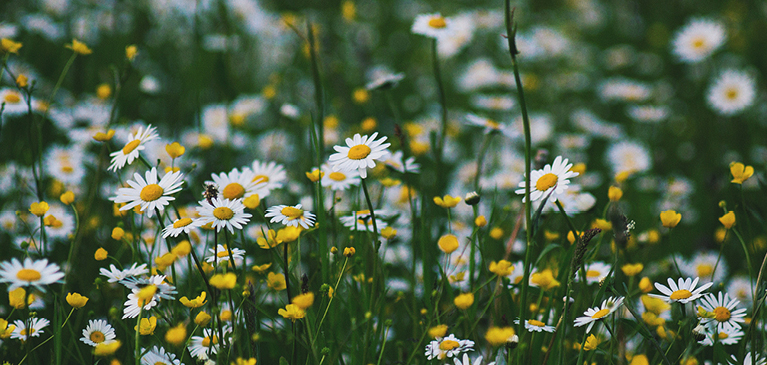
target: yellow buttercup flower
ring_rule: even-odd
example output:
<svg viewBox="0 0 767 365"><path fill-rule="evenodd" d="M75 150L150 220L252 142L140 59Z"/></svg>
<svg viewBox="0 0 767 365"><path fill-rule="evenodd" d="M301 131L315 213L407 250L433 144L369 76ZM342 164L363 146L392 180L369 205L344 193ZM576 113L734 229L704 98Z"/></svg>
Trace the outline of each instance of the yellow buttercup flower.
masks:
<svg viewBox="0 0 767 365"><path fill-rule="evenodd" d="M726 229L729 229L736 224L736 218L734 212L735 211L730 211L718 219L723 225Z"/></svg>
<svg viewBox="0 0 767 365"><path fill-rule="evenodd" d="M103 248L98 248L95 253L94 256L95 260L100 261L105 260L108 256L108 251Z"/></svg>
<svg viewBox="0 0 767 365"><path fill-rule="evenodd" d="M595 335L591 334L592 335L589 335L585 342L583 346L583 350L587 351L591 351L596 349L600 342L600 341Z"/></svg>
<svg viewBox="0 0 767 365"><path fill-rule="evenodd" d="M11 324L6 320L2 318L0 318L0 339L8 339L15 329L16 327L15 325Z"/></svg>
<svg viewBox="0 0 767 365"><path fill-rule="evenodd" d="M115 130L111 129L109 129L106 133L102 132L97 132L93 137L93 139L99 142L105 142L110 140L114 137L115 133Z"/></svg>
<svg viewBox="0 0 767 365"><path fill-rule="evenodd" d="M277 274L270 272L267 277L267 284L269 288L275 291L280 291L286 289L286 283L285 278L283 274Z"/></svg>
<svg viewBox="0 0 767 365"><path fill-rule="evenodd" d="M499 276L507 276L511 274L514 268L511 262L505 260L501 260L498 262L492 261L489 266L489 271Z"/></svg>
<svg viewBox="0 0 767 365"><path fill-rule="evenodd" d="M323 170L322 172L318 169L314 169L310 172L306 172L306 175L309 180L313 182L317 182L324 177L325 173Z"/></svg>
<svg viewBox="0 0 767 365"><path fill-rule="evenodd" d="M225 274L217 274L211 277L209 281L210 285L211 285L219 289L231 289L235 286L237 278L234 273L229 272Z"/></svg>
<svg viewBox="0 0 767 365"><path fill-rule="evenodd" d="M638 275L643 269L643 265L642 263L639 263L635 264L627 264L621 267L621 269L625 275L630 277Z"/></svg>
<svg viewBox="0 0 767 365"><path fill-rule="evenodd" d="M549 290L560 286L560 282L555 279L551 269L546 269L541 272L537 272L530 275L530 283L535 285L545 290Z"/></svg>
<svg viewBox="0 0 767 365"><path fill-rule="evenodd" d="M452 208L456 206L462 199L460 196L452 197L449 195L443 195L445 196L441 198L439 197L434 197L433 199L434 203L443 208Z"/></svg>
<svg viewBox="0 0 767 365"><path fill-rule="evenodd" d="M733 177L732 183L741 184L748 179L754 174L754 168L751 166L746 166L739 162L732 162L730 165L730 171Z"/></svg>
<svg viewBox="0 0 767 365"><path fill-rule="evenodd" d="M487 225L487 221L485 216L484 215L480 215L474 220L474 224L478 227L484 227Z"/></svg>
<svg viewBox="0 0 767 365"><path fill-rule="evenodd" d="M390 226L388 226L382 230L381 231L380 233L382 237L386 239L390 239L396 236L397 232L398 231Z"/></svg>
<svg viewBox="0 0 767 365"><path fill-rule="evenodd" d="M485 338L491 345L496 346L505 345L515 334L515 333L512 327L490 327L486 333Z"/></svg>
<svg viewBox="0 0 767 365"><path fill-rule="evenodd" d="M438 241L438 245L441 250L446 253L449 254L455 251L459 247L459 243L458 239L455 235L451 234L446 234L441 237Z"/></svg>
<svg viewBox="0 0 767 365"><path fill-rule="evenodd" d="M201 311L195 318L194 320L195 324L200 325L198 326L204 327L209 323L212 318L209 314L203 311Z"/></svg>
<svg viewBox="0 0 767 365"><path fill-rule="evenodd" d="M454 303L457 308L464 310L470 307L474 302L474 294L472 293L464 293L459 295L454 298Z"/></svg>
<svg viewBox="0 0 767 365"><path fill-rule="evenodd" d="M444 337L447 332L448 326L444 324L442 324L429 328L428 333L431 338Z"/></svg>
<svg viewBox="0 0 767 365"><path fill-rule="evenodd" d="M682 217L681 214L673 210L667 210L660 213L660 218L663 226L668 228L672 228L676 227L681 220Z"/></svg>
<svg viewBox="0 0 767 365"><path fill-rule="evenodd" d="M653 291L654 287L652 281L648 278L650 277L643 277L640 281L639 286L640 290L644 293L649 293L649 292Z"/></svg>
<svg viewBox="0 0 767 365"><path fill-rule="evenodd" d="M90 299L77 293L68 293L67 297L66 295L66 300L69 305L76 309L82 308L87 302Z"/></svg>
<svg viewBox="0 0 767 365"><path fill-rule="evenodd" d="M75 196L73 192L71 191L67 191L60 196L60 200L63 204L68 205L72 204L75 200Z"/></svg>
<svg viewBox="0 0 767 365"><path fill-rule="evenodd" d="M9 304L13 307L17 309L21 309L26 307L24 302L26 297L26 289L20 287L8 292ZM29 300L27 304L31 304L34 299L34 295L30 295L28 300Z"/></svg>
<svg viewBox="0 0 767 365"><path fill-rule="evenodd" d="M157 324L157 317L152 316L148 318L142 318L140 322L138 330L141 335L151 335L153 334ZM136 329L134 326L134 330Z"/></svg>
<svg viewBox="0 0 767 365"><path fill-rule="evenodd" d="M346 247L345 249L344 247L343 255L346 257L351 257L355 255L356 251L357 250L353 247Z"/></svg>
<svg viewBox="0 0 767 365"><path fill-rule="evenodd" d="M292 299L292 304L297 305L300 309L304 310L308 308L313 304L314 300L314 294L311 292L306 292L308 293L301 294L297 296Z"/></svg>
<svg viewBox="0 0 767 365"><path fill-rule="evenodd" d="M177 158L181 156L185 153L185 147L178 143L178 142L174 142L166 145L165 149L169 156L173 159Z"/></svg>
<svg viewBox="0 0 767 365"><path fill-rule="evenodd" d="M115 340L110 342L104 342L100 343L94 348L93 353L96 356L109 356L114 354L121 346L121 340Z"/></svg>
<svg viewBox="0 0 767 365"><path fill-rule="evenodd" d="M181 346L185 342L187 334L186 325L183 323L179 323L178 325L171 328L167 331L165 335L165 339L167 342L176 346Z"/></svg>
<svg viewBox="0 0 767 365"><path fill-rule="evenodd" d="M256 209L260 204L260 198L258 194L252 194L243 200L243 204L246 208L251 209Z"/></svg>
<svg viewBox="0 0 767 365"><path fill-rule="evenodd" d="M65 47L72 50L76 53L82 55L88 55L92 53L92 51L85 43L81 42L74 38L71 44L67 44Z"/></svg>
<svg viewBox="0 0 767 365"><path fill-rule="evenodd" d="M49 210L49 206L47 202L43 201L39 202L35 202L31 203L29 210L31 213L39 217L40 217L44 216L47 211Z"/></svg>
<svg viewBox="0 0 767 365"><path fill-rule="evenodd" d="M26 88L24 87L28 86L28 80L27 76L23 74L19 74L16 79L16 85L21 88Z"/></svg>
<svg viewBox="0 0 767 365"><path fill-rule="evenodd" d="M112 238L119 241L120 240L124 237L125 233L125 232L122 228L118 227L114 227L112 231L111 236Z"/></svg>
<svg viewBox="0 0 767 365"><path fill-rule="evenodd" d="M615 202L619 201L622 198L623 194L623 190L618 187L614 186L610 186L608 192L608 197L610 201Z"/></svg>
<svg viewBox="0 0 767 365"><path fill-rule="evenodd" d="M132 45L128 45L130 46L126 46L125 51L126 58L130 61L133 61L138 52L137 47L138 46Z"/></svg>
<svg viewBox="0 0 767 365"><path fill-rule="evenodd" d="M294 323L296 319L301 319L305 317L305 311L298 306L294 304L288 304L285 309L279 309L278 314L287 319L291 319Z"/></svg>
<svg viewBox="0 0 767 365"><path fill-rule="evenodd" d="M13 40L7 38L3 38L1 39L0 40L0 50L6 53L12 53L17 54L19 49L22 47L22 43L18 42L14 42Z"/></svg>
<svg viewBox="0 0 767 365"><path fill-rule="evenodd" d="M252 267L252 270L258 273L262 274L272 266L272 263L265 263L267 264L260 265L256 265Z"/></svg>
<svg viewBox="0 0 767 365"><path fill-rule="evenodd" d="M179 299L181 303L185 306L189 308L198 308L205 304L206 303L206 299L207 293L203 290L200 295L194 299L190 300L185 296Z"/></svg>

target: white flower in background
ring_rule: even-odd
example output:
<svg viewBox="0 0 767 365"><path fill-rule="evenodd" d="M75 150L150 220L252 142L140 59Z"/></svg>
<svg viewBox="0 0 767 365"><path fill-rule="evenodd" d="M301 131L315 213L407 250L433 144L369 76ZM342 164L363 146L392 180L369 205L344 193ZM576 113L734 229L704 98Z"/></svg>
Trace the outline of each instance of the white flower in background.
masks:
<svg viewBox="0 0 767 365"><path fill-rule="evenodd" d="M709 89L707 95L707 100L710 106L719 114L727 116L734 115L742 111L753 104L756 94L756 86L754 78L745 72L733 70L727 70L722 73L713 83Z"/></svg>
<svg viewBox="0 0 767 365"><path fill-rule="evenodd" d="M673 44L673 53L681 62L688 63L696 63L704 60L724 44L726 34L724 26L719 22L708 19L694 19L688 23L674 35Z"/></svg>
<svg viewBox="0 0 767 365"><path fill-rule="evenodd" d="M411 33L423 35L427 37L438 39L444 37L449 37L455 34L455 27L452 19L441 16L440 13L434 13L432 14L423 14L416 17L411 28Z"/></svg>
<svg viewBox="0 0 767 365"><path fill-rule="evenodd" d="M145 149L145 143L148 141L159 138L158 134L156 132L156 127L152 127L150 123L145 129L141 127L134 133L129 136L129 142L120 150L110 153L111 158L111 163L108 170L115 171L122 169L127 164L131 164L139 155L140 151Z"/></svg>

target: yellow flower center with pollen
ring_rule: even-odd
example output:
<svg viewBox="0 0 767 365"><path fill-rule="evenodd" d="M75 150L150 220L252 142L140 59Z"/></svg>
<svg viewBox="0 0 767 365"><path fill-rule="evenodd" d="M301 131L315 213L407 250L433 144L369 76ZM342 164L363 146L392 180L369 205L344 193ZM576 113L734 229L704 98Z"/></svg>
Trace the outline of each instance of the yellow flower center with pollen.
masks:
<svg viewBox="0 0 767 365"><path fill-rule="evenodd" d="M329 176L330 179L336 181L343 181L346 179L346 175L340 172L332 172Z"/></svg>
<svg viewBox="0 0 767 365"><path fill-rule="evenodd" d="M718 335L718 337L721 341L721 339L725 339L729 337L727 333L723 332L720 332Z"/></svg>
<svg viewBox="0 0 767 365"><path fill-rule="evenodd" d="M487 126L494 129L500 129L500 125L497 121L496 123L494 120L487 119L486 122Z"/></svg>
<svg viewBox="0 0 767 365"><path fill-rule="evenodd" d="M610 313L609 309L605 308L600 310L591 316L591 318L595 319L599 319L604 317L605 316Z"/></svg>
<svg viewBox="0 0 767 365"><path fill-rule="evenodd" d="M704 38L697 38L693 40L692 44L693 48L699 49L697 48L702 48L705 46L705 42L706 43Z"/></svg>
<svg viewBox="0 0 767 365"><path fill-rule="evenodd" d="M205 347L210 347L212 343L213 344L217 344L218 341L216 336L212 336L212 340L211 337L205 337L202 342L202 345Z"/></svg>
<svg viewBox="0 0 767 365"><path fill-rule="evenodd" d="M303 214L303 210L292 207L286 207L281 210L281 213L292 220L301 217Z"/></svg>
<svg viewBox="0 0 767 365"><path fill-rule="evenodd" d="M18 271L16 275L17 279L29 282L32 282L40 279L42 274L38 271L33 269L22 269Z"/></svg>
<svg viewBox="0 0 767 365"><path fill-rule="evenodd" d="M546 325L543 322L531 319L527 322L531 325L539 327L543 327Z"/></svg>
<svg viewBox="0 0 767 365"><path fill-rule="evenodd" d="M21 100L20 95L14 92L10 92L6 94L4 98L4 101L11 104L19 103Z"/></svg>
<svg viewBox="0 0 767 365"><path fill-rule="evenodd" d="M184 227L192 223L192 219L190 218L183 218L173 223L173 227L175 228L179 228Z"/></svg>
<svg viewBox="0 0 767 365"><path fill-rule="evenodd" d="M94 331L94 332L90 334L90 340L95 343L101 343L105 341L105 336L102 332L98 331Z"/></svg>
<svg viewBox="0 0 767 365"><path fill-rule="evenodd" d="M588 270L586 273L586 277L591 278L599 277L601 273L599 271L595 270Z"/></svg>
<svg viewBox="0 0 767 365"><path fill-rule="evenodd" d="M688 298L692 296L692 294L689 290L683 289L675 291L668 297L673 300L687 299Z"/></svg>
<svg viewBox="0 0 767 365"><path fill-rule="evenodd" d="M712 265L708 264L699 264L696 269L698 278L699 277L707 277L711 275L714 271L714 267Z"/></svg>
<svg viewBox="0 0 767 365"><path fill-rule="evenodd" d="M263 183L268 182L270 181L268 176L264 175L257 175L253 178L252 182Z"/></svg>
<svg viewBox="0 0 767 365"><path fill-rule="evenodd" d="M237 183L230 183L223 189L222 194L224 198L232 200L243 197L245 193L245 189L241 184Z"/></svg>
<svg viewBox="0 0 767 365"><path fill-rule="evenodd" d="M371 148L366 145L362 144L364 145L358 145L351 147L349 151L348 152L348 158L352 159L353 160L360 160L366 158L371 152Z"/></svg>
<svg viewBox="0 0 767 365"><path fill-rule="evenodd" d="M737 98L738 94L738 90L734 88L730 88L725 91L725 97L730 100L733 100Z"/></svg>
<svg viewBox="0 0 767 365"><path fill-rule="evenodd" d="M536 190L541 191L545 191L557 185L558 179L557 175L551 173L547 173L539 178L535 184Z"/></svg>
<svg viewBox="0 0 767 365"><path fill-rule="evenodd" d="M451 340L445 340L440 343L439 348L444 351L448 351L456 348L460 346L460 345L457 341Z"/></svg>
<svg viewBox="0 0 767 365"><path fill-rule="evenodd" d="M714 309L715 319L720 322L724 322L728 321L731 317L731 313L730 312L727 308L719 306Z"/></svg>
<svg viewBox="0 0 767 365"><path fill-rule="evenodd" d="M154 201L161 197L164 192L163 188L156 184L150 184L141 189L140 196L140 199L146 202Z"/></svg>
<svg viewBox="0 0 767 365"><path fill-rule="evenodd" d="M127 155L128 154L134 150L136 148L137 148L141 141L137 139L126 144L122 150L123 154Z"/></svg>
<svg viewBox="0 0 767 365"><path fill-rule="evenodd" d="M213 216L218 219L221 220L227 220L231 219L234 215L234 213L231 208L225 207L218 207L213 210Z"/></svg>
<svg viewBox="0 0 767 365"><path fill-rule="evenodd" d="M431 28L435 28L440 29L444 28L447 26L446 22L444 18L440 16L433 18L429 20L428 24Z"/></svg>

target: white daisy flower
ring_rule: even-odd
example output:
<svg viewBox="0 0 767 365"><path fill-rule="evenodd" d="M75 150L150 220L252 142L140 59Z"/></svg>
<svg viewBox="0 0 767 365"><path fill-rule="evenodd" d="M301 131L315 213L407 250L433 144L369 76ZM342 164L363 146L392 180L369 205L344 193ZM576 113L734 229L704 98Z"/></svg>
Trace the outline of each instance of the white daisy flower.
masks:
<svg viewBox="0 0 767 365"><path fill-rule="evenodd" d="M115 340L116 336L114 328L104 319L100 319L96 320L89 320L88 326L82 331L83 337L79 340L90 346L96 347L98 344L103 343L107 344L112 342Z"/></svg>
<svg viewBox="0 0 767 365"><path fill-rule="evenodd" d="M421 35L432 38L439 39L443 37L448 37L454 34L456 30L454 28L452 19L443 17L438 13L431 14L423 14L416 17L411 28L412 33Z"/></svg>
<svg viewBox="0 0 767 365"><path fill-rule="evenodd" d="M43 329L50 324L50 321L44 318L31 318L29 322L29 329L27 329L27 321L19 320L14 321L15 328L9 337L12 339L18 339L22 341L26 341L29 337L39 337L43 333L44 333Z"/></svg>
<svg viewBox="0 0 767 365"><path fill-rule="evenodd" d="M610 297L602 302L601 307L594 307L589 309L584 312L584 316L575 319L575 326L578 327L588 324L586 331L589 333L593 326L596 322L605 318L609 315L617 310L623 304L624 297L617 297L619 298Z"/></svg>
<svg viewBox="0 0 767 365"><path fill-rule="evenodd" d="M244 225L248 223L252 215L248 213L244 213L245 208L241 199L230 200L217 197L209 201L203 200L199 202L200 206L196 208L200 216L198 220L201 226L209 223L213 223L213 227L219 231L223 228L227 228L232 233L234 233L234 228L242 229Z"/></svg>
<svg viewBox="0 0 767 365"><path fill-rule="evenodd" d="M262 183L266 183L266 185L259 185L256 193L262 198L267 197L271 191L282 187L287 175L283 165L278 164L272 161L268 162L262 162L258 160L254 160L251 166L254 176L254 182L258 184Z"/></svg>
<svg viewBox="0 0 767 365"><path fill-rule="evenodd" d="M600 262L594 262L585 266L584 269L587 283L590 284L598 283L602 280L607 277L611 269L611 265ZM584 280L581 276L581 272L579 269L576 273L576 280Z"/></svg>
<svg viewBox="0 0 767 365"><path fill-rule="evenodd" d="M484 127L484 133L499 132L503 130L504 126L500 123L491 119L487 118L483 118L478 116L474 114L467 114L466 119L469 125L481 127Z"/></svg>
<svg viewBox="0 0 767 365"><path fill-rule="evenodd" d="M714 251L702 252L700 251L695 253L692 258L679 263L682 276L697 277L705 281L722 282L726 280L728 271L728 266L725 260L718 260L719 258L718 252Z"/></svg>
<svg viewBox="0 0 767 365"><path fill-rule="evenodd" d="M647 171L651 168L652 162L649 150L643 145L633 141L624 139L609 146L606 152L606 159L608 163L612 168L614 174L625 172L635 173Z"/></svg>
<svg viewBox="0 0 767 365"><path fill-rule="evenodd" d="M339 219L343 225L353 231L362 231L366 230L370 232L374 232L370 211L368 210L363 210L359 211L353 211L351 216L344 216L339 218ZM388 215L388 212L380 210L375 212L376 220L376 225L379 231L387 227L387 223L382 220Z"/></svg>
<svg viewBox="0 0 767 365"><path fill-rule="evenodd" d="M147 264L143 264L139 265L137 263L133 263L131 267L127 269L121 270L117 269L114 264L110 264L109 270L104 268L100 268L100 273L108 278L108 283L113 283L122 281L127 278L142 275L148 273Z"/></svg>
<svg viewBox="0 0 767 365"><path fill-rule="evenodd" d="M446 357L450 358L469 351L473 351L474 342L470 340L463 340L456 338L452 333L448 336L443 338L439 337L427 344L425 354L428 360L436 358L443 361Z"/></svg>
<svg viewBox="0 0 767 365"><path fill-rule="evenodd" d="M139 152L145 149L145 143L148 141L159 138L158 134L156 132L156 127L152 127L150 123L146 129L139 127L138 131L130 135L129 139L130 141L121 149L110 154L112 157L111 164L107 170L116 171L123 168L127 164L131 164L135 159L139 157Z"/></svg>
<svg viewBox="0 0 767 365"><path fill-rule="evenodd" d="M740 323L744 323L747 309L743 308L737 309L738 305L740 301L734 298L730 299L729 294L719 292L717 296L711 293L706 294L702 299L699 308L705 311L705 315L701 318L701 323L705 324L709 323L716 326L718 331L723 331L723 327L728 326L741 327ZM700 317L701 311L698 312Z"/></svg>
<svg viewBox="0 0 767 365"><path fill-rule="evenodd" d="M557 156L552 165L546 164L542 170L535 170L531 172L531 190L530 197L531 201L535 201L544 197L547 193L551 193L550 199L557 200L556 195L564 193L570 183L569 178L578 176L577 172L569 171L573 164L568 164L568 159L564 159L560 156ZM525 182L524 180L517 186L521 188L514 191L518 194L525 195Z"/></svg>
<svg viewBox="0 0 767 365"><path fill-rule="evenodd" d="M741 276L737 276L730 279L727 287L727 291L730 295L730 296L739 300L747 307L749 307L752 300L751 284L751 280L747 277Z"/></svg>
<svg viewBox="0 0 767 365"><path fill-rule="evenodd" d="M212 254L206 258L206 262L213 262L214 260L219 264L223 262L227 262L230 260L230 256L229 251L226 245L218 244L216 248L207 249ZM243 255L247 252L241 249L235 248L231 248L231 255L234 259L236 263L242 261Z"/></svg>
<svg viewBox="0 0 767 365"><path fill-rule="evenodd" d="M284 225L298 227L299 225L305 229L313 227L315 220L315 215L306 210L302 209L302 203L295 206L279 205L268 208L265 215L266 218L271 218L270 222L273 223L278 222Z"/></svg>
<svg viewBox="0 0 767 365"><path fill-rule="evenodd" d="M189 351L192 356L199 359L203 358L207 358L208 353L217 354L219 347L220 340L218 337L218 333L215 328L207 328L203 330L203 336L192 336L189 346ZM227 336L231 332L231 328L228 324L223 327L224 336Z"/></svg>
<svg viewBox="0 0 767 365"><path fill-rule="evenodd" d="M469 359L468 354L464 353L463 356L462 360L459 360L458 357L454 358L454 365L482 365L483 357L484 356L480 356L476 358L472 361ZM497 363L493 362L489 363L485 365L494 365Z"/></svg>
<svg viewBox="0 0 767 365"><path fill-rule="evenodd" d="M148 311L152 308L158 304L156 296L152 296L151 300L146 301L139 298L137 295L140 289L135 289L128 295L128 299L124 303L124 314L122 319L131 318L137 318L141 311L143 305L143 311Z"/></svg>
<svg viewBox="0 0 767 365"><path fill-rule="evenodd" d="M241 172L236 168L228 173L212 174L213 181L207 181L206 184L215 183L219 188L220 196L226 199L232 200L246 198L257 193L258 190L265 188L266 184L263 182L257 182L254 173L248 168L244 168ZM260 199L263 196L259 195Z"/></svg>
<svg viewBox="0 0 767 365"><path fill-rule="evenodd" d="M713 346L715 341L714 336L717 336L716 341L722 344L726 345L730 345L737 344L743 337L745 333L739 326L735 326L728 324L726 324L720 328L716 328L716 333L711 333L707 331L706 337L698 343L704 346ZM747 364L745 361L743 364Z"/></svg>
<svg viewBox="0 0 767 365"><path fill-rule="evenodd" d="M162 237L165 238L170 237L176 237L182 233L189 234L191 230L199 227L199 221L196 221L190 218L181 218L175 220L172 224L165 227L162 232L163 233Z"/></svg>
<svg viewBox="0 0 767 365"><path fill-rule="evenodd" d="M128 179L127 183L130 187L117 189L116 196L108 198L116 203L128 203L120 208L121 211L130 210L136 206L140 206L141 211L146 212L148 218L153 217L156 208L161 214L165 206L176 198L170 195L180 192L183 181L183 175L180 171L167 173L158 182L158 175L157 170L154 166L151 170L145 173L146 179L142 178L140 174L134 172L134 177L135 181Z"/></svg>
<svg viewBox="0 0 767 365"><path fill-rule="evenodd" d="M176 359L176 355L170 352L167 352L161 347L154 346L151 350L149 350L142 348L141 354L144 354L141 359L141 365L181 365L180 359Z"/></svg>
<svg viewBox="0 0 767 365"><path fill-rule="evenodd" d="M670 278L666 279L669 285L668 287L662 284L656 282L654 285L656 289L663 293L663 295L653 294L649 294L650 296L662 299L668 302L678 302L684 304L695 300L702 297L704 291L713 285L713 282L707 283L696 289L699 278L693 279L688 277L685 281L681 278L678 279L678 283L676 283Z"/></svg>
<svg viewBox="0 0 767 365"><path fill-rule="evenodd" d="M757 352L755 358L752 359L752 354L749 349L744 356L743 362L738 361L734 354L731 356L730 365L767 365L767 358L764 357Z"/></svg>
<svg viewBox="0 0 767 365"><path fill-rule="evenodd" d="M543 322L537 320L531 319L525 320L525 329L531 332L541 332L543 331L553 333L556 327L547 325ZM513 321L515 324L519 324L519 318Z"/></svg>
<svg viewBox="0 0 767 365"><path fill-rule="evenodd" d="M668 107L664 106L636 105L627 107L627 115L635 121L643 123L658 123L668 118L670 111Z"/></svg>
<svg viewBox="0 0 767 365"><path fill-rule="evenodd" d="M405 77L404 73L400 73L394 74L390 73L386 73L380 75L376 78L366 84L365 88L370 91L375 90L388 90L396 87L399 82Z"/></svg>
<svg viewBox="0 0 767 365"><path fill-rule="evenodd" d="M44 292L45 292L45 286L54 283L59 282L64 276L57 264L53 263L49 264L47 259L35 261L28 257L22 263L17 259L12 257L11 261L0 262L0 283L10 283L8 290L9 292L21 287L27 287L32 286Z"/></svg>
<svg viewBox="0 0 767 365"><path fill-rule="evenodd" d="M680 61L686 63L696 63L704 60L724 44L726 35L724 26L719 22L708 19L694 19L676 33L672 42L673 46L673 52Z"/></svg>
<svg viewBox="0 0 767 365"><path fill-rule="evenodd" d="M14 88L9 88L8 87L0 89L0 104L4 104L3 117L21 115L27 112L28 110L27 104L24 96L20 93Z"/></svg>
<svg viewBox="0 0 767 365"><path fill-rule="evenodd" d="M756 86L754 78L745 72L733 70L726 70L714 81L707 94L707 100L709 105L718 113L722 115L728 116L737 114L753 104L756 94Z"/></svg>
<svg viewBox="0 0 767 365"><path fill-rule="evenodd" d="M337 191L344 191L352 186L356 186L360 184L360 180L358 172L355 170L345 172L337 171L331 171L331 168L327 165L323 165L322 170L324 174L321 180L321 185L324 187L328 187L332 190Z"/></svg>
<svg viewBox="0 0 767 365"><path fill-rule="evenodd" d="M335 153L330 156L329 159L334 171L346 171L357 170L363 179L367 177L367 168L372 168L376 166L375 161L384 157L389 153L387 149L390 145L389 143L384 143L388 137L383 137L379 140L375 140L378 134L377 131L370 136L360 136L360 134L356 134L351 138L346 138L347 147L339 146L334 146Z"/></svg>
<svg viewBox="0 0 767 365"><path fill-rule="evenodd" d="M401 173L420 173L420 165L415 162L415 157L411 156L403 161L403 151L396 151L393 153L388 154L382 162L386 165Z"/></svg>
<svg viewBox="0 0 767 365"><path fill-rule="evenodd" d="M159 299L173 300L174 296L177 292L175 286L169 284L165 282L166 276L164 275L154 275L148 278L139 278L133 277L127 278L120 283L135 292L147 286L152 285L156 287L155 297Z"/></svg>

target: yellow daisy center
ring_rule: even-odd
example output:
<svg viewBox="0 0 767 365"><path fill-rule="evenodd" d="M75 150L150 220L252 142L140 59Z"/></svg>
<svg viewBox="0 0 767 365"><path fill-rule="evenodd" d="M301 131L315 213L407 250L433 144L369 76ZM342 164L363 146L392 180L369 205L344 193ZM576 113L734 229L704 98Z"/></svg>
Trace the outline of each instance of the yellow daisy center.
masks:
<svg viewBox="0 0 767 365"><path fill-rule="evenodd" d="M184 227L192 223L192 219L190 218L183 218L173 223L173 228L179 228Z"/></svg>
<svg viewBox="0 0 767 365"><path fill-rule="evenodd" d="M123 154L127 155L128 154L134 150L139 145L141 141L138 139L136 139L126 144L122 150Z"/></svg>
<svg viewBox="0 0 767 365"><path fill-rule="evenodd" d="M157 184L150 184L141 189L140 196L140 199L146 202L154 201L161 197L164 192L163 188Z"/></svg>
<svg viewBox="0 0 767 365"><path fill-rule="evenodd" d="M262 183L271 181L270 180L269 177L265 175L257 175L253 178L252 182Z"/></svg>
<svg viewBox="0 0 767 365"><path fill-rule="evenodd" d="M219 207L214 209L213 214L214 217L220 220L227 220L231 219L234 215L234 214L233 210L227 207Z"/></svg>
<svg viewBox="0 0 767 365"><path fill-rule="evenodd" d="M494 129L500 129L500 124L496 122L493 120L488 119L486 122L487 126Z"/></svg>
<svg viewBox="0 0 767 365"><path fill-rule="evenodd" d="M229 184L223 189L222 194L224 198L232 200L243 197L245 193L245 188L240 184L235 182Z"/></svg>
<svg viewBox="0 0 767 365"><path fill-rule="evenodd" d="M599 271L595 270L588 270L586 273L586 277L591 278L599 277L601 273Z"/></svg>
<svg viewBox="0 0 767 365"><path fill-rule="evenodd" d="M440 343L439 348L444 351L448 351L456 348L460 346L460 345L457 341L451 340L445 340Z"/></svg>
<svg viewBox="0 0 767 365"><path fill-rule="evenodd" d="M4 98L4 101L11 104L19 103L21 100L20 95L14 92L10 92L6 94Z"/></svg>
<svg viewBox="0 0 767 365"><path fill-rule="evenodd" d="M98 344L99 343L101 343L105 341L105 336L102 332L98 331L95 331L91 333L89 337L91 341Z"/></svg>
<svg viewBox="0 0 767 365"><path fill-rule="evenodd" d="M715 319L720 322L724 322L728 321L731 317L731 313L730 312L727 308L719 306L714 309Z"/></svg>
<svg viewBox="0 0 767 365"><path fill-rule="evenodd" d="M532 319L530 319L529 321L528 319L528 324L539 327L543 327L546 325L543 322Z"/></svg>
<svg viewBox="0 0 767 365"><path fill-rule="evenodd" d="M668 297L673 300L687 299L687 298L691 297L692 294L689 290L683 289L675 291Z"/></svg>
<svg viewBox="0 0 767 365"><path fill-rule="evenodd" d="M17 279L29 282L37 281L41 278L41 274L39 271L32 269L22 269L18 271L16 275Z"/></svg>
<svg viewBox="0 0 767 365"><path fill-rule="evenodd" d="M212 336L212 338L210 337L205 337L202 342L202 346L206 347L210 347L212 343L213 344L217 344L218 341L216 336Z"/></svg>
<svg viewBox="0 0 767 365"><path fill-rule="evenodd" d="M27 334L31 334L35 332L35 329L33 328L28 329L24 328L26 329L21 330L20 334L23 336L26 336Z"/></svg>
<svg viewBox="0 0 767 365"><path fill-rule="evenodd" d="M221 258L224 257L228 257L228 250L223 250L225 251L221 251L217 252L217 257Z"/></svg>
<svg viewBox="0 0 767 365"><path fill-rule="evenodd" d="M303 214L303 210L292 207L286 207L281 210L281 213L292 220L301 217Z"/></svg>
<svg viewBox="0 0 767 365"><path fill-rule="evenodd" d="M729 337L727 333L723 332L720 332L718 335L718 337L721 341L721 339L725 339Z"/></svg>
<svg viewBox="0 0 767 365"><path fill-rule="evenodd" d="M346 175L340 172L332 172L329 176L330 179L336 181L343 181L346 179Z"/></svg>
<svg viewBox="0 0 767 365"><path fill-rule="evenodd" d="M361 144L362 145L357 145L350 148L348 152L348 158L352 159L353 160L360 160L365 158L371 153L371 149L367 145Z"/></svg>
<svg viewBox="0 0 767 365"><path fill-rule="evenodd" d="M699 277L707 277L709 276L713 273L714 269L712 265L708 264L699 264L696 269L698 278Z"/></svg>
<svg viewBox="0 0 767 365"><path fill-rule="evenodd" d="M68 165L63 165L61 169L62 172L67 173L72 173L74 170L72 166Z"/></svg>
<svg viewBox="0 0 767 365"><path fill-rule="evenodd" d="M541 191L545 191L553 187L557 184L558 180L558 176L552 173L547 173L539 178L535 184L536 190Z"/></svg>
<svg viewBox="0 0 767 365"><path fill-rule="evenodd" d="M693 40L692 43L693 48L699 49L704 47L706 42L705 43L705 39L701 37L700 37Z"/></svg>
<svg viewBox="0 0 767 365"><path fill-rule="evenodd" d="M433 18L429 20L428 24L431 28L435 28L440 29L445 28L447 24L444 18L440 16Z"/></svg>
<svg viewBox="0 0 767 365"><path fill-rule="evenodd" d="M725 97L730 100L736 99L738 96L738 90L734 88L728 88L725 92Z"/></svg>
<svg viewBox="0 0 767 365"><path fill-rule="evenodd" d="M600 310L591 316L591 318L596 319L600 319L607 315L610 312L609 309L605 308Z"/></svg>

